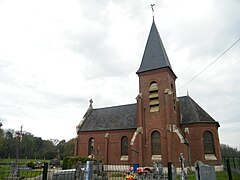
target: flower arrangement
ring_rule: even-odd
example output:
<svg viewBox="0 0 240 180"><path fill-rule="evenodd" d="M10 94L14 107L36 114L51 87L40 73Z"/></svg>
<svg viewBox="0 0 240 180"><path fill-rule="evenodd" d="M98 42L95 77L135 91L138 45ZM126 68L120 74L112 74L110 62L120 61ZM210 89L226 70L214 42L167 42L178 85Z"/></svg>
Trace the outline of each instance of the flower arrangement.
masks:
<svg viewBox="0 0 240 180"><path fill-rule="evenodd" d="M135 179L135 175L132 173L128 173L130 174L126 175L126 180L134 180Z"/></svg>

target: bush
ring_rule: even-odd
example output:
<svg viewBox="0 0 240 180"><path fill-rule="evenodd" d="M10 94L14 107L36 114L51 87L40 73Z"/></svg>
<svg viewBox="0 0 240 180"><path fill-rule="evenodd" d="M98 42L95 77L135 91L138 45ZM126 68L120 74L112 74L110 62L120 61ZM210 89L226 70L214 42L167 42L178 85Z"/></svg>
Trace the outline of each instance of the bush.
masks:
<svg viewBox="0 0 240 180"><path fill-rule="evenodd" d="M82 163L86 163L86 161L90 161L91 159L87 157L69 156L71 157L67 157L63 159L62 167L63 171L65 169L70 169L77 165L79 161L80 162L81 161Z"/></svg>
<svg viewBox="0 0 240 180"><path fill-rule="evenodd" d="M62 168L63 170L68 169L70 169L68 167L68 163L69 157L65 157L63 160L62 164Z"/></svg>
<svg viewBox="0 0 240 180"><path fill-rule="evenodd" d="M113 172L112 177L124 177L124 175L120 173L114 173Z"/></svg>
<svg viewBox="0 0 240 180"><path fill-rule="evenodd" d="M28 161L26 164L27 167L34 169L35 165L36 165L36 163L32 161Z"/></svg>

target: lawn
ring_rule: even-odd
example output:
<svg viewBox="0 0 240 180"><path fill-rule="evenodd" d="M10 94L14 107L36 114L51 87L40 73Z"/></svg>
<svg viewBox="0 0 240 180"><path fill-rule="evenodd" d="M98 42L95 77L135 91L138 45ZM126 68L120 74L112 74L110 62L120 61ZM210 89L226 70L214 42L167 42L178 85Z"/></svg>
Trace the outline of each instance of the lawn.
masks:
<svg viewBox="0 0 240 180"><path fill-rule="evenodd" d="M228 179L228 175L227 171L224 171L220 172L216 172L216 179L219 180L227 180ZM240 175L235 173L232 173L232 176L233 180L240 180ZM191 174L193 175L188 175L188 180L196 180L195 174Z"/></svg>
<svg viewBox="0 0 240 180"><path fill-rule="evenodd" d="M19 166L17 166L21 169L19 171L19 176L24 178L28 178L35 177L41 174L42 174L42 169L38 169L34 170L26 168L25 166L26 162L30 161L37 162L49 162L49 160L30 159L19 159ZM7 177L12 175L13 168L12 167L12 162L14 162L17 160L15 159L0 159L0 180L4 179L4 177Z"/></svg>

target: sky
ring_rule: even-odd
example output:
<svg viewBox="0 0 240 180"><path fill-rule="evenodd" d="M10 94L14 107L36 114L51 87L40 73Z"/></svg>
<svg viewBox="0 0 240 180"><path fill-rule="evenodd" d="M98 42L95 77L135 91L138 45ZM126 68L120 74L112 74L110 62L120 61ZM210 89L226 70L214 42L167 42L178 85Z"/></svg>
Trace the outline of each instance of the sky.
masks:
<svg viewBox="0 0 240 180"><path fill-rule="evenodd" d="M231 49L188 84L185 84L209 65L229 47L240 38L240 0L155 0L150 1L144 0L131 1L127 0L118 0L114 1L98 0L85 1L81 0L0 0L0 118L4 120L2 128L19 130L22 124L23 130L43 139L63 139L67 140L76 137L76 128L89 106L89 100L93 98L93 107L96 108L135 103L138 92L138 77L136 73L140 65L152 21L152 11L150 5L154 3L154 19L174 72L178 77L176 81L177 91L177 96L184 96L188 94L207 112L220 124L219 132L220 142L240 149L240 93L240 78L239 74L240 64L240 42L234 45Z"/></svg>

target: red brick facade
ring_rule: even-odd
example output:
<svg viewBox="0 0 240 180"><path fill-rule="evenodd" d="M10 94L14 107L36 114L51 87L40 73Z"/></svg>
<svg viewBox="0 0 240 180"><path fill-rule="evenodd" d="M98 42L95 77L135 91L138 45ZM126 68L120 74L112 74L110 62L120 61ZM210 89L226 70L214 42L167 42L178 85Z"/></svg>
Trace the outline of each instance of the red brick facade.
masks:
<svg viewBox="0 0 240 180"><path fill-rule="evenodd" d="M78 135L76 139L75 155L80 156L88 156L103 160L104 163L109 164L133 164L137 163L142 166L151 165L153 161L160 161L166 167L168 162L172 162L174 166L179 167L179 156L182 152L185 159L186 166L192 166L198 160L208 164L217 165L221 165L221 158L218 131L219 124L215 120L210 121L203 119L196 121L182 122L179 99L176 96L176 92L175 81L176 77L170 66L166 66L142 72L138 70L139 82L139 94L137 97L136 128L129 129L101 130L96 130L87 131L81 130L81 126L79 126ZM127 145L127 155L122 155L121 151L122 147L121 140L122 136L126 136L128 140ZM89 151L89 139L94 138L94 144L90 153ZM203 139L205 131L209 132L207 138ZM151 93L151 84L154 83L152 94ZM212 152L206 151L207 147Z"/></svg>
<svg viewBox="0 0 240 180"><path fill-rule="evenodd" d="M208 164L217 165L221 165L221 160L220 147L218 133L218 123L196 123L180 125L179 104L177 98L174 97L176 93L175 88L175 76L169 69L165 68L166 69L155 70L151 72L144 73L139 76L139 91L140 93L137 98L137 126L142 128L136 137L133 144L131 146L131 140L133 137L134 133L138 129L124 130L101 131L85 132L79 132L76 141L76 155L81 156L88 156L88 141L90 138L94 138L94 151L93 153L94 157L102 160L107 164L131 164L138 163L141 165L147 165L152 164L153 161L161 161L165 167L167 166L167 162L172 162L176 167L179 166L179 157L180 153L183 153L185 160L186 166L193 165L198 160L199 160ZM149 101L149 84L153 81L159 83L159 111L155 112L150 112ZM203 135L204 131L211 131L214 138L214 152L215 160L206 160L204 152ZM151 134L154 130L160 132L161 152L161 159L152 159ZM121 136L127 136L129 141L128 152L128 159L121 160ZM184 132L184 136L188 143L183 143L175 131L173 130L177 127ZM174 90L170 90L172 86Z"/></svg>

